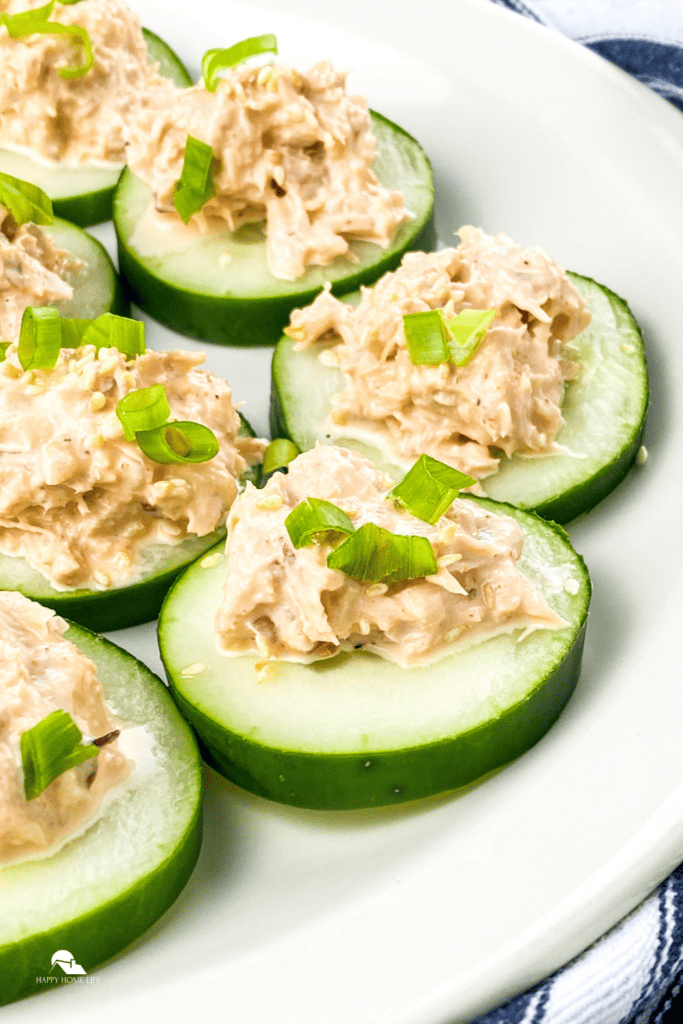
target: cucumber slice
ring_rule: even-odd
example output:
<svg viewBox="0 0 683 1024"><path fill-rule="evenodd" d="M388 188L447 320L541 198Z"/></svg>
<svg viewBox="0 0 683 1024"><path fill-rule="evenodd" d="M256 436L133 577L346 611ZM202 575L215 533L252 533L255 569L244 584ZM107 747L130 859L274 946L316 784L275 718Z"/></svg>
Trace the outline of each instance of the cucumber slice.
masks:
<svg viewBox="0 0 683 1024"><path fill-rule="evenodd" d="M125 316L130 315L130 303L124 295L117 273L107 251L97 239L72 223L56 218L53 224L46 229L53 237L57 245L83 261L84 267L70 278L74 290L73 299L55 304L62 316L72 318L94 319L106 311Z"/></svg>
<svg viewBox="0 0 683 1024"><path fill-rule="evenodd" d="M83 227L111 219L113 196L123 167L109 166L63 166L33 158L27 153L18 152L0 147L0 170L36 184L52 198L55 214ZM160 62L160 73L168 77L180 88L192 86L192 79L177 55L155 34L143 28L143 33L148 45L150 63Z"/></svg>
<svg viewBox="0 0 683 1024"><path fill-rule="evenodd" d="M157 617L167 591L178 575L225 536L225 528L222 527L203 537L191 537L177 545L153 544L144 549L141 555L139 576L136 582L123 584L104 591L82 590L58 590L23 558L0 554L0 590L17 591L53 609L61 616L75 621L97 632L106 632L150 621ZM247 481L258 483L259 467L248 467L241 479L243 483ZM254 437L254 432L247 420L240 414L240 435Z"/></svg>
<svg viewBox="0 0 683 1024"><path fill-rule="evenodd" d="M73 625L65 635L95 662L108 701L126 725L147 726L157 762L151 772L141 765L119 797L108 804L100 817L85 831L50 856L3 867L0 874L0 1005L53 986L38 981L51 975L53 953L66 948L87 972L121 950L145 931L170 907L189 879L200 851L202 779L196 743L160 680L127 652L79 627Z"/></svg>
<svg viewBox="0 0 683 1024"><path fill-rule="evenodd" d="M648 400L647 373L641 333L625 302L604 286L571 272L569 277L585 299L593 318L591 325L571 343L582 370L577 380L567 385L562 410L566 423L555 440L569 451L545 456L503 458L498 472L482 481L489 497L531 510L563 524L596 505L624 478L634 461L641 442ZM285 336L277 345L272 368L271 419L272 436L288 437L303 451L312 448L316 442L338 444L361 452L398 481L409 466L400 466L373 444L352 437L327 434L325 425L332 395L343 389L345 381L340 370L320 363L316 347L295 352L293 341Z"/></svg>
<svg viewBox="0 0 683 1024"><path fill-rule="evenodd" d="M591 584L582 559L572 549L563 528L513 508L477 498L487 508L513 516L526 534L520 567L569 625L560 631L539 630L518 643L516 635L501 635L422 667L403 669L373 654L358 652L308 665L279 662L271 679L258 684L254 656L224 657L215 649L213 624L228 566L224 558L212 567L210 558L192 567L176 583L164 603L159 622L159 645L170 685L180 710L196 729L205 760L244 789L283 803L322 809L352 808L399 803L465 785L515 758L536 743L560 714L578 679ZM190 665L196 674L182 675Z"/></svg>
<svg viewBox="0 0 683 1024"><path fill-rule="evenodd" d="M360 261L354 265L339 256L327 267L312 266L295 282L276 279L267 268L265 239L260 225L245 225L233 234L226 227L215 234L160 240L137 228L153 199L147 186L127 169L123 174L114 200L114 222L116 227L121 273L129 283L135 303L163 324L185 335L216 342L240 345L273 344L280 335L293 307L308 304L326 281L331 281L334 293L341 294L377 279L380 275L396 267L407 250L424 247L432 244L433 181L430 165L419 144L404 131L380 115L372 113L373 128L377 141L377 154L373 168L383 186L404 192L406 206L416 217L398 229L391 245L386 250L370 242L353 242L351 247ZM230 262L221 259L227 251Z"/></svg>

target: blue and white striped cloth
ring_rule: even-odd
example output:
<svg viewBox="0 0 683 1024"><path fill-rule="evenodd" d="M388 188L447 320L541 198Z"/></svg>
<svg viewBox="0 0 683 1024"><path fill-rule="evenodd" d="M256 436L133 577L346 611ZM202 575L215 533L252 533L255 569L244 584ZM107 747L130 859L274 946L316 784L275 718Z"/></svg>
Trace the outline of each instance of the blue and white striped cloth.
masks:
<svg viewBox="0 0 683 1024"><path fill-rule="evenodd" d="M676 997L676 1009L683 1000L683 864L644 903L593 946L541 984L478 1019L477 1024L661 1024ZM498 4L568 36L625 70L683 110L683 0L491 0Z"/></svg>

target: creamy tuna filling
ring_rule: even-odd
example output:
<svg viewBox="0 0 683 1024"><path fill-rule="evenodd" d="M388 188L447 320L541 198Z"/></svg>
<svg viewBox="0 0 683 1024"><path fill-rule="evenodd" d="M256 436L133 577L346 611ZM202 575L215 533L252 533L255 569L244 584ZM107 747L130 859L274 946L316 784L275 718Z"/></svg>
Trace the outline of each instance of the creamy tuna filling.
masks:
<svg viewBox="0 0 683 1024"><path fill-rule="evenodd" d="M0 203L0 340L17 342L23 313L28 306L41 306L72 299L73 289L66 277L83 266L81 262L56 246L51 235L40 226L29 223L17 226Z"/></svg>
<svg viewBox="0 0 683 1024"><path fill-rule="evenodd" d="M40 853L62 841L94 816L106 794L126 778L133 767L114 741L101 748L96 758L66 772L53 781L37 798L27 802L24 795L20 743L21 734L58 709L68 712L87 739L105 736L117 728L117 723L105 702L94 664L62 636L68 625L51 611L17 593L0 592L0 864Z"/></svg>
<svg viewBox="0 0 683 1024"><path fill-rule="evenodd" d="M557 628L565 625L515 566L523 547L523 535L510 517L493 515L468 500L456 500L447 514L433 527L405 512L400 514L387 492L393 484L361 455L334 446L318 446L290 463L288 474L276 473L261 491L249 486L236 501L229 516L227 549L229 568L222 605L216 616L217 647L225 654L258 653L261 657L305 661L333 656L341 650L366 649L407 667L441 655L455 644L469 644L503 631L533 628ZM356 528L370 521L395 533L421 535L431 540L439 572L433 576L392 584L364 585L326 566L331 544L319 543L295 549L284 522L294 507L309 497L322 498L345 510Z"/></svg>
<svg viewBox="0 0 683 1024"><path fill-rule="evenodd" d="M129 361L116 349L63 349L55 370L22 372L14 345L0 365L0 553L24 557L58 589L77 588L102 589L136 579L139 552L150 543L178 544L189 536L204 536L222 525L237 492L237 479L248 462L255 462L264 443L236 437L240 423L227 383L196 367L205 359L202 353L148 352ZM203 423L213 431L219 443L219 453L206 463L161 465L148 459L135 442L126 441L115 410L118 400L131 391L157 384L164 385L173 419Z"/></svg>
<svg viewBox="0 0 683 1024"><path fill-rule="evenodd" d="M366 100L346 93L345 76L323 61L304 74L282 65L257 68L243 65L231 70L212 94L200 83L169 98L165 108L143 110L131 128L128 161L130 168L152 189L156 208L181 223L173 204L176 183L181 175L188 133L211 146L217 163L213 176L217 193L190 222L201 232L225 221L232 231L245 222L266 220L268 265L277 278L297 279L309 264L328 265L336 256L350 256L349 240L362 239L387 247L397 226L411 216L403 207L403 194L382 188L370 168L376 151Z"/></svg>
<svg viewBox="0 0 683 1024"><path fill-rule="evenodd" d="M488 236L474 227L463 227L460 247L433 253L408 253L397 271L384 275L372 289L364 289L361 302L355 309L323 291L310 306L293 312L287 333L303 348L320 342L327 343L321 358L341 368L347 386L332 398L329 432L338 436L372 436L402 465L410 465L423 451L481 480L497 470L500 455L552 453L555 437L563 423L561 408L565 381L572 379L577 370L566 345L591 322L582 298L556 263L542 249L524 249L504 235ZM496 318L469 364L413 365L405 341L402 318L405 314L439 308L447 318L467 308L496 310Z"/></svg>
<svg viewBox="0 0 683 1024"><path fill-rule="evenodd" d="M93 68L84 76L73 79L60 78L58 71L65 66L76 66L82 59L82 49L64 35L34 34L18 39L11 39L5 27L0 27L0 144L29 150L48 160L60 161L75 166L87 163L124 165L126 124L140 108L163 102L175 93L174 85L158 74L158 66L148 64L147 46L141 33L140 20L121 0L84 0L74 5L57 4L49 20L66 25L80 25L88 32L93 48L95 60ZM14 13L41 5L20 0L0 0L0 11Z"/></svg>

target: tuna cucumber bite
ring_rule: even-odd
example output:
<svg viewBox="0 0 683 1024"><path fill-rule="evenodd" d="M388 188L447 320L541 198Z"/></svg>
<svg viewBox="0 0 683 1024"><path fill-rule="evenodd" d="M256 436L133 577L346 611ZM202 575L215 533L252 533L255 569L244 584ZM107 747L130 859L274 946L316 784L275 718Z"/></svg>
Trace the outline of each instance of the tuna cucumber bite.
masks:
<svg viewBox="0 0 683 1024"><path fill-rule="evenodd" d="M397 265L406 250L430 243L433 185L430 164L417 142L404 131L368 109L366 99L346 92L346 75L324 60L303 72L277 60L256 65L249 57L278 52L275 37L265 34L204 55L202 80L189 89L177 90L165 102L143 109L129 126L128 167L117 190L114 210L120 265L138 305L167 326L196 338L239 345L272 344L277 340L293 307L311 300L326 281L341 294L375 278Z"/></svg>
<svg viewBox="0 0 683 1024"><path fill-rule="evenodd" d="M641 333L625 302L601 285L561 269L543 249L522 247L503 234L491 236L469 225L460 229L460 246L436 252L407 254L396 271L383 276L374 287L338 300L326 289L309 306L295 310L272 359L272 436L288 438L302 451L320 442L357 448L397 480L423 451L474 478L476 491L564 523L593 507L621 481L635 461L641 440L649 394Z"/></svg>
<svg viewBox="0 0 683 1024"><path fill-rule="evenodd" d="M52 611L16 593L0 593L0 1004L45 990L56 959L63 960L68 974L84 974L128 945L154 923L174 901L192 874L200 849L202 778L195 741L159 679L128 653L84 629L64 621Z"/></svg>
<svg viewBox="0 0 683 1024"><path fill-rule="evenodd" d="M287 473L275 472L262 490L248 486L230 510L227 543L198 561L173 585L158 620L160 648L174 698L197 732L205 760L238 785L275 801L318 809L356 808L400 803L462 786L513 760L540 739L562 711L578 679L590 590L587 571L561 528L504 504L458 494L472 479L424 455L399 486L357 452L321 444L290 462Z"/></svg>
<svg viewBox="0 0 683 1024"><path fill-rule="evenodd" d="M140 26L140 20L122 0L59 0L40 5L23 0L0 0L0 171L31 181L51 196L58 215L84 227L111 218L114 190L126 161L125 148L127 125L140 109L155 105L176 86L185 87L192 83L188 73L178 58L163 41Z"/></svg>
<svg viewBox="0 0 683 1024"><path fill-rule="evenodd" d="M19 591L91 628L109 630L155 619L167 588L178 573L225 534L225 517L245 479L254 473L265 443L257 440L233 405L229 384L200 368L204 354L178 351L160 352L146 350L143 323L107 313L93 320L62 318L54 307L26 307L17 342L4 344L0 364L0 589Z"/></svg>

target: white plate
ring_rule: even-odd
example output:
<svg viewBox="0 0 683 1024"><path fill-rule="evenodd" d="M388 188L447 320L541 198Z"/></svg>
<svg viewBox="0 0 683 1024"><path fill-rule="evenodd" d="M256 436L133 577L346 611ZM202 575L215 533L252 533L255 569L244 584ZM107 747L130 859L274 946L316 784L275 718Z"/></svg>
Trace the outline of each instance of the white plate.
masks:
<svg viewBox="0 0 683 1024"><path fill-rule="evenodd" d="M601 280L628 299L645 332L654 391L648 429L649 462L570 533L591 568L595 589L582 680L567 710L545 739L515 764L468 792L382 813L310 813L270 804L209 776L206 812L206 839L198 869L177 903L150 932L84 984L16 1004L3 1011L7 1022L35 1022L37 1013L57 1022L179 1022L208 1017L244 1024L425 1024L467 1020L535 982L584 948L641 900L683 858L683 555L681 541L683 410L682 284L683 280L683 121L681 114L599 59L546 30L479 0L423 0L400 7L395 0L289 1L285 13L257 2L246 6L213 0L134 0L143 17L197 72L204 49L265 31L276 31L284 59L306 66L325 56L351 71L350 86L419 139L434 162L438 192L437 221L442 241L466 221L548 248L561 264ZM227 376L258 431L265 431L269 353L210 348L208 367ZM115 633L114 638L159 669L152 626ZM152 324L148 337L155 347L187 344Z"/></svg>

